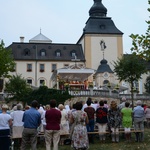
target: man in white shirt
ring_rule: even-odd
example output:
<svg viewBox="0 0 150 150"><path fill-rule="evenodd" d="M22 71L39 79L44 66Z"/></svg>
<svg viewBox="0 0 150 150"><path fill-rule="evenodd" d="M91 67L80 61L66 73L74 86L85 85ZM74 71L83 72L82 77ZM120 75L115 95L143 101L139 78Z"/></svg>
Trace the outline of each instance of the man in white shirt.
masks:
<svg viewBox="0 0 150 150"><path fill-rule="evenodd" d="M95 104L91 103L91 108L92 106L95 110L96 111L99 105L100 104L94 103ZM82 108L83 112L85 108L88 107L86 103L85 103ZM91 101L92 103L92 98L89 97L87 100L87 101Z"/></svg>
<svg viewBox="0 0 150 150"><path fill-rule="evenodd" d="M24 112L22 109L23 109L23 108L22 104L17 104L17 110L12 112L10 115L11 115L13 121L12 134L13 138L22 138L23 124L22 119Z"/></svg>

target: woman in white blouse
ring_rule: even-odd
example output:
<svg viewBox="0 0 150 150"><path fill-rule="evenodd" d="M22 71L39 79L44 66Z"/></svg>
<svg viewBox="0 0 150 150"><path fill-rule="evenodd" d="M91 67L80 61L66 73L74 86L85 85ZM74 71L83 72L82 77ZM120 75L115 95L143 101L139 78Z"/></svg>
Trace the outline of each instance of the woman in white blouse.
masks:
<svg viewBox="0 0 150 150"><path fill-rule="evenodd" d="M68 118L68 114L66 109L63 108L65 108L63 104L59 104L58 108L61 112L61 121L60 130L60 134L62 134L63 136L63 134L68 134L69 132L69 127ZM65 135L64 136L64 138L62 135L60 141L60 145L63 145L64 143L65 137Z"/></svg>
<svg viewBox="0 0 150 150"><path fill-rule="evenodd" d="M7 113L8 106L5 104L3 104L2 107L2 113L0 115L0 150L10 150L11 141L10 140L10 127L12 124L12 120L11 116Z"/></svg>

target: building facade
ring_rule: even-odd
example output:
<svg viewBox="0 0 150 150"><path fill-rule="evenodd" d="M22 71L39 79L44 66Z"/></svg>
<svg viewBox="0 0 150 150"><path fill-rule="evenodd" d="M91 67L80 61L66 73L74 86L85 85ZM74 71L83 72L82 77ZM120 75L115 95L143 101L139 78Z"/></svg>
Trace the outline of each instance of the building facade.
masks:
<svg viewBox="0 0 150 150"><path fill-rule="evenodd" d="M69 68L69 66L76 64L82 65L95 70L95 72L93 75L87 76L87 81L92 82L98 87L102 87L104 84L109 82L114 84L118 84L119 86L123 86L128 87L129 85L124 82L120 83L119 82L114 74L113 69L113 62L123 55L123 42L122 40L123 36L123 32L118 29L111 18L112 17L107 17L107 11L106 7L102 4L102 0L94 0L93 6L89 10L89 17L86 23L81 36L76 44L70 44L54 43L48 38L41 33L40 33L29 41L28 43L24 43L23 37L20 38L20 42L13 42L8 48L12 49L13 54L16 64L16 66L11 74L21 74L28 81L26 82L30 84L37 87L41 85L45 85L50 88L54 87L51 78L55 70L62 68ZM143 91L143 81L140 81L140 84L138 84L140 90ZM84 80L79 82L85 82Z"/></svg>

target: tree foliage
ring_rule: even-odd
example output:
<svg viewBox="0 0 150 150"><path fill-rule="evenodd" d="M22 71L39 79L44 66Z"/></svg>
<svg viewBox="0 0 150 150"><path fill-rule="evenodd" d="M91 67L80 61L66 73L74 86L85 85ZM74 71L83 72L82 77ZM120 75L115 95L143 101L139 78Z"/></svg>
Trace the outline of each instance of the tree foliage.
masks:
<svg viewBox="0 0 150 150"><path fill-rule="evenodd" d="M146 79L146 83L144 85L146 90L147 91L145 92L150 94L150 77L149 75Z"/></svg>
<svg viewBox="0 0 150 150"><path fill-rule="evenodd" d="M134 82L137 81L141 78L141 75L147 72L145 61L141 60L140 57L134 54L130 54L132 55L125 55L121 58L117 58L119 59L115 62L114 63L114 72L115 72L117 76L120 81L125 81L129 83L130 85L131 91L132 103L132 107L133 105L133 96L134 86Z"/></svg>
<svg viewBox="0 0 150 150"><path fill-rule="evenodd" d="M10 100L21 101L25 103L27 102L25 101L27 101L30 94L32 90L28 84L27 84L25 79L21 77L23 76L19 75L13 75L5 85L5 91L10 95L12 96L8 99Z"/></svg>
<svg viewBox="0 0 150 150"><path fill-rule="evenodd" d="M141 77L142 74L146 73L147 69L146 71L146 62L141 60L140 57L134 54L129 54L131 55L126 54L128 55L125 55L121 58L117 58L119 59L115 62L114 60L114 71L118 77L119 80L122 81L124 80L125 81L131 84L132 84L133 81L138 81Z"/></svg>
<svg viewBox="0 0 150 150"><path fill-rule="evenodd" d="M0 78L6 78L10 77L9 72L9 71L13 71L15 64L15 63L12 56L12 51L4 48L4 44L3 41L1 41L0 46Z"/></svg>
<svg viewBox="0 0 150 150"><path fill-rule="evenodd" d="M142 58L146 60L150 60L150 20L146 21L146 22L148 26L148 30L147 28L145 35L143 33L142 35L136 34L131 34L130 36L132 39L132 46L131 50L132 52L137 54ZM150 4L150 0L148 0L149 6ZM146 9L150 12L150 8Z"/></svg>
<svg viewBox="0 0 150 150"><path fill-rule="evenodd" d="M13 101L11 100L20 101L24 103L22 104L26 104L26 103L30 105L30 104L33 100L37 100L39 103L45 105L50 103L48 102L52 99L56 99L56 100L58 104L61 103L65 102L65 100L69 99L73 96L69 95L68 91L64 91L55 89L50 89L46 86L40 86L39 88L32 90L30 86L27 84L25 79L20 76L22 75L18 75L14 76L14 74L7 83L6 81L5 90L10 95L12 96L5 99L8 101Z"/></svg>
<svg viewBox="0 0 150 150"><path fill-rule="evenodd" d="M39 88L33 91L32 92L29 96L29 98L27 103L29 103L33 100L36 99L39 103L45 105L50 103L48 102L52 99L55 99L59 105L59 103L64 103L66 100L71 98L72 96L66 91L59 90L55 89L50 89L46 86L40 86Z"/></svg>

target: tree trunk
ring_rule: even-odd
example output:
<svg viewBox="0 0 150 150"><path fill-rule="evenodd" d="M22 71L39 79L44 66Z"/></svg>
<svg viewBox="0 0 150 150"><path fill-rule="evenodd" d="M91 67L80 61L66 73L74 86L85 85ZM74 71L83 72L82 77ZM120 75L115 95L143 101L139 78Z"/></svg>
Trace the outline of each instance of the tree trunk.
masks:
<svg viewBox="0 0 150 150"><path fill-rule="evenodd" d="M134 85L133 87L133 81L131 84L131 94L132 106L132 111L134 107L134 94L133 91L134 93L133 89Z"/></svg>

